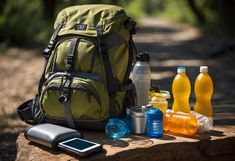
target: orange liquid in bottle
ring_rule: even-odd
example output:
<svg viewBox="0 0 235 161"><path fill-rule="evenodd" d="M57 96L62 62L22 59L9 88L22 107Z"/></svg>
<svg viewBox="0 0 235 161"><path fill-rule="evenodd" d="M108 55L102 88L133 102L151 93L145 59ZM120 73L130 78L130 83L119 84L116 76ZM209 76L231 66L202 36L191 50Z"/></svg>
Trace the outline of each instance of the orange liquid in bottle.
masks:
<svg viewBox="0 0 235 161"><path fill-rule="evenodd" d="M190 113L190 108L189 99L191 91L191 87L190 82L186 74L185 73L185 68L183 67L178 67L177 72L178 73L175 77L173 81L172 87L172 91L174 99L173 106L172 104L172 108L175 112L179 111L187 113Z"/></svg>
<svg viewBox="0 0 235 161"><path fill-rule="evenodd" d="M208 73L208 67L206 66L201 66L200 69L200 73L196 79L194 89L196 97L196 102L194 107L194 111L199 113L208 117L212 117L213 113L213 107L212 109L211 99L213 92L213 82L209 74Z"/></svg>
<svg viewBox="0 0 235 161"><path fill-rule="evenodd" d="M183 135L192 136L196 133L198 127L197 120L196 116L192 115L193 114L184 113L166 112L163 119L163 127L164 131L167 131L175 134L179 134Z"/></svg>

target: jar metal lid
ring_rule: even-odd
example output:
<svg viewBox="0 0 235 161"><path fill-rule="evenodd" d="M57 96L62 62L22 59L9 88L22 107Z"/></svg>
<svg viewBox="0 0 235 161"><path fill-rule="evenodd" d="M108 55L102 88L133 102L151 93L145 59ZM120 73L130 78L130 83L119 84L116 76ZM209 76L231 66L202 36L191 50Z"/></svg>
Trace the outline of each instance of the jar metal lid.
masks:
<svg viewBox="0 0 235 161"><path fill-rule="evenodd" d="M131 112L131 116L140 117L146 117L146 112L143 112L142 109L138 108L139 109L135 109L133 110L132 108Z"/></svg>

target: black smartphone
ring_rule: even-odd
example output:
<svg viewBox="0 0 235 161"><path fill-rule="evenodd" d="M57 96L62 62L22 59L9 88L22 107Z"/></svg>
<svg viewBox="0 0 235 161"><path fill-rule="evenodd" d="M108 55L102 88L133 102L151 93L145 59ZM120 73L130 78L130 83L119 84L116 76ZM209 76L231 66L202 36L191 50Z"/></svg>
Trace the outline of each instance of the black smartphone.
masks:
<svg viewBox="0 0 235 161"><path fill-rule="evenodd" d="M102 151L102 145L94 142L78 138L73 138L59 143L58 145L59 149L64 150L70 153L81 156L81 157L85 157L90 155L94 153Z"/></svg>

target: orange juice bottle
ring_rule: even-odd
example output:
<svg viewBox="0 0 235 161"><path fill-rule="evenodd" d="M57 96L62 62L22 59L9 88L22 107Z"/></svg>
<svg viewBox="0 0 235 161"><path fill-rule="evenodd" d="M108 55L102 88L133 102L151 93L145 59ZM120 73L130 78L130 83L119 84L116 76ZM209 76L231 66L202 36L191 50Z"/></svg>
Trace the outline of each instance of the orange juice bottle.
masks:
<svg viewBox="0 0 235 161"><path fill-rule="evenodd" d="M201 66L200 69L200 73L197 77L195 83L194 89L196 97L196 102L194 107L194 111L199 113L208 117L212 117L213 113L212 105L211 103L211 99L213 92L213 82L209 74L208 73L208 67L206 66Z"/></svg>
<svg viewBox="0 0 235 161"><path fill-rule="evenodd" d="M186 74L185 71L185 67L178 67L177 69L177 73L178 73L175 77L173 81L172 90L174 100L172 108L175 112L179 111L187 113L190 113L190 108L189 99L191 91L191 87L189 79Z"/></svg>
<svg viewBox="0 0 235 161"><path fill-rule="evenodd" d="M163 127L164 131L169 132L176 134L186 135L188 136L192 136L196 133L198 128L198 124L196 116L189 113L185 113L179 112L180 113L172 112L172 110L167 110L165 116L164 114L163 123Z"/></svg>

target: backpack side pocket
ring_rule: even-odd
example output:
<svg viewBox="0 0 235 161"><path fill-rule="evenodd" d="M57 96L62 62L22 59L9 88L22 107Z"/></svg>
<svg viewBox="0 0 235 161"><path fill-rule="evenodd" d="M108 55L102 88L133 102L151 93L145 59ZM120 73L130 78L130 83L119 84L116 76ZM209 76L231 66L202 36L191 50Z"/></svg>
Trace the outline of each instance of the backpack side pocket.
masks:
<svg viewBox="0 0 235 161"><path fill-rule="evenodd" d="M39 95L36 95L33 100L32 103L32 114L33 118L35 121L35 122L39 124L44 122L45 117L41 110L39 106Z"/></svg>
<svg viewBox="0 0 235 161"><path fill-rule="evenodd" d="M39 107L39 95L36 95L34 98L27 101L26 101L20 105L17 109L17 113L20 119L28 124L33 125L40 123L43 123L44 121L45 116L44 116Z"/></svg>

